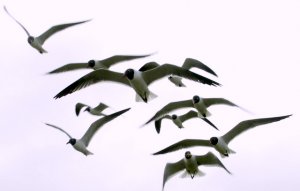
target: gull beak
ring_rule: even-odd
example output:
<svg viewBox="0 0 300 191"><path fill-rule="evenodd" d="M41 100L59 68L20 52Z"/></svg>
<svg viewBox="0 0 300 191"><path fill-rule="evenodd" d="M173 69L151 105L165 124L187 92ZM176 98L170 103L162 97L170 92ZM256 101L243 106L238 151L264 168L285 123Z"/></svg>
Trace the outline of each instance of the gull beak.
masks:
<svg viewBox="0 0 300 191"><path fill-rule="evenodd" d="M71 142L69 141L65 144L69 144Z"/></svg>

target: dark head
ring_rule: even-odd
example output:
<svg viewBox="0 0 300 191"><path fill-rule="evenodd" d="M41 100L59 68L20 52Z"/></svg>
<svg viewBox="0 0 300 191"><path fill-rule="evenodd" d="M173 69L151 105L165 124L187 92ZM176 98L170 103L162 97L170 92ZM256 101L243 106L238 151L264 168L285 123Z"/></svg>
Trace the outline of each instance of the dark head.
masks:
<svg viewBox="0 0 300 191"><path fill-rule="evenodd" d="M174 120L178 119L177 118L177 115L174 114L170 117Z"/></svg>
<svg viewBox="0 0 300 191"><path fill-rule="evenodd" d="M185 157L186 159L190 159L192 156L191 152L190 151L186 151L185 153Z"/></svg>
<svg viewBox="0 0 300 191"><path fill-rule="evenodd" d="M76 139L72 138L67 142L67 144L71 143L69 144L74 145L76 143Z"/></svg>
<svg viewBox="0 0 300 191"><path fill-rule="evenodd" d="M194 96L193 97L193 103L198 103L200 101L200 97L196 95Z"/></svg>
<svg viewBox="0 0 300 191"><path fill-rule="evenodd" d="M29 36L27 40L29 44L32 44L34 40L34 37L33 36Z"/></svg>
<svg viewBox="0 0 300 191"><path fill-rule="evenodd" d="M212 137L210 138L210 142L212 145L216 145L218 142L218 138L216 137Z"/></svg>
<svg viewBox="0 0 300 191"><path fill-rule="evenodd" d="M127 69L124 74L124 76L125 76L130 80L132 80L134 77L134 70L132 69Z"/></svg>
<svg viewBox="0 0 300 191"><path fill-rule="evenodd" d="M169 80L173 78L174 77L170 76L168 78Z"/></svg>
<svg viewBox="0 0 300 191"><path fill-rule="evenodd" d="M88 62L88 66L92 68L95 66L95 60L89 60Z"/></svg>

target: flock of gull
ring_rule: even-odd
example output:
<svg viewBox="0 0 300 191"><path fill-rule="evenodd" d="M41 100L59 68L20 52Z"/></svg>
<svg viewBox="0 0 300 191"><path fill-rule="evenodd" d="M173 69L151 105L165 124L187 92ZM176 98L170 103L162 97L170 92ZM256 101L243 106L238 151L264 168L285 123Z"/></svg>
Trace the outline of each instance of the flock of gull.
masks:
<svg viewBox="0 0 300 191"><path fill-rule="evenodd" d="M179 87L187 87L182 81L183 78L211 86L220 86L221 84L189 70L192 68L197 68L217 77L217 74L210 68L198 60L191 58L187 58L184 62L182 66L178 66L170 64L159 64L155 62L149 62L143 65L139 70L129 69L122 73L113 71L108 69L113 65L126 61L147 57L153 54L145 55L117 55L101 60L91 60L87 62L67 64L47 73L54 74L67 72L82 69L90 69L92 71L77 80L58 93L54 98L57 99L80 90L94 84L107 81L119 83L132 88L136 93L135 101L139 102L143 102L147 103L158 96L149 90L149 85L158 80L166 77L174 84ZM144 125L154 122L157 133L160 133L162 120L167 119L171 120L178 128L184 128L183 123L187 120L194 118L201 119L217 130L219 130L208 118L212 115L208 108L213 105L223 104L229 106L237 107L247 112L247 110L232 102L223 98L205 98L195 95L190 99L171 102L165 105L150 118ZM222 136L205 139L185 139L171 145L153 154L154 155L164 154L187 148L199 146L208 147L212 147L219 153L222 158L226 157L236 152L227 145L238 135L254 127L271 123L276 122L291 116L291 115L263 118L259 118L242 121ZM95 107L92 107L83 103L77 103L75 107L75 112L77 117L83 109L93 115L101 116L99 119L92 123L83 136L78 139L74 138L67 132L63 129L53 124L45 123L45 124L62 132L68 136L70 140L66 143L72 144L73 148L87 156L93 154L87 148L91 140L97 131L107 123L130 110L130 107L108 115L102 112L110 106L101 103ZM190 151L186 151L184 157L180 160L174 163L167 163L164 170L163 180L163 184L162 188L164 188L166 181L179 172L184 170L183 177L187 176L192 177L205 175L198 167L202 165L217 166L222 168L231 175L231 172L226 168L218 157L210 151L203 155L194 155ZM28 43L40 53L48 53L43 47L44 42L54 34L69 27L89 22L90 20L57 25L53 26L42 34L36 37L31 36L27 29L7 11L4 5L4 9L9 16L22 27L28 36ZM174 112L180 109L188 109L187 113L177 116Z"/></svg>

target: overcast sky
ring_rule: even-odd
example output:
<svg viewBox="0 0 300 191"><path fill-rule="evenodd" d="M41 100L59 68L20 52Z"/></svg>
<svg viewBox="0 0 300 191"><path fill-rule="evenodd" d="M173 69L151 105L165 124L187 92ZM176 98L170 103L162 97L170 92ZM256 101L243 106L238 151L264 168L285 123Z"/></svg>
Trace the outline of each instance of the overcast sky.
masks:
<svg viewBox="0 0 300 191"><path fill-rule="evenodd" d="M233 190L300 190L299 176L300 162L299 124L300 88L299 66L300 58L300 2L295 0L253 0L249 1L231 0L187 0L183 1L175 0L105 0L66 1L56 0L43 1L33 0L22 1L12 0L1 0L1 6L6 5L7 9L23 24L32 35L37 36L53 25L89 19L94 19L90 22L67 29L48 39L43 46L49 53L41 55L27 43L26 33L4 11L0 11L1 31L0 41L1 63L0 77L1 89L0 97L1 102L0 165L0 178L1 190L9 191L16 190L44 191L63 190L103 190L107 191L128 190L132 191L149 190L161 190L164 167L167 162L175 162L182 159L186 150L182 150L161 156L151 156L152 153L183 139L190 138L206 139L224 134L239 122L248 119L293 114L293 116L277 123L261 126L246 132L232 141L229 146L238 153L223 159L215 150L208 148L190 148L191 154L202 155L212 151L234 175L229 175L221 168L199 166L207 174L203 177L181 179L179 174L170 179L165 186L165 191L194 190L212 190L216 191ZM195 58L206 64L218 74L217 78L194 68L193 71L206 76L222 84L222 87L213 87L185 80L186 88L177 88L165 78L152 84L149 89L159 96L149 103L135 102L135 92L130 88L114 83L99 83L57 100L52 98L64 88L90 71L85 70L54 75L45 75L50 71L65 64L73 62L86 62L91 59L102 59L118 54L146 54L158 52L150 57L129 62L124 62L112 67L113 71L123 72L128 68L138 69L146 62L170 63L180 66L187 57ZM225 106L212 106L210 110L212 115L209 119L220 129L219 133L201 120L195 119L185 122L186 129L179 129L170 121L163 121L161 133L157 135L153 123L140 128L156 111L169 102L190 99L196 94L202 97L223 97L253 112L249 114L237 108ZM42 123L46 122L54 124L63 128L76 138L80 138L92 122L100 118L83 112L78 118L75 114L75 105L78 101L93 106L101 102L111 106L105 113L112 113L128 107L133 109L101 128L89 145L89 150L95 154L87 157L65 144L69 138L62 133ZM176 114L182 114L188 110L180 110Z"/></svg>

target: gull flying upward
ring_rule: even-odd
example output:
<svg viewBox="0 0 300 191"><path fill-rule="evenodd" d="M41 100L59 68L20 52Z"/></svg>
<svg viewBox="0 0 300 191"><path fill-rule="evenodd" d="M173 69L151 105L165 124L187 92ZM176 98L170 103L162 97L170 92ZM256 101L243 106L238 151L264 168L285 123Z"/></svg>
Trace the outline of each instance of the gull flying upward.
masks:
<svg viewBox="0 0 300 191"><path fill-rule="evenodd" d="M242 121L225 134L223 136L217 137L212 137L208 140L196 139L186 139L178 142L164 149L153 154L153 155L164 154L170 152L171 152L184 148L186 148L198 146L203 146L212 147L216 149L221 155L222 157L227 156L229 156L229 154L236 153L231 149L230 149L228 145L230 142L232 140L237 136L242 133L248 130L257 126L264 125L269 123L276 122L291 116L292 115L287 115L285 116L274 117L266 118L261 118Z"/></svg>
<svg viewBox="0 0 300 191"><path fill-rule="evenodd" d="M93 115L104 116L105 116L107 115L101 112L110 106L105 105L107 104L101 103L96 106L97 107L92 108L92 107L82 103L77 103L75 107L75 112L78 117L80 113L80 112L83 107L87 107L86 108L84 111L86 111Z"/></svg>
<svg viewBox="0 0 300 191"><path fill-rule="evenodd" d="M52 71L47 74L53 74L65 72L82 69L95 69L93 70L102 69L108 69L112 66L116 64L121 62L133 60L133 59L144 58L152 55L153 54L149 54L145 55L115 55L105 59L101 60L90 60L86 63L73 63L67 64Z"/></svg>
<svg viewBox="0 0 300 191"><path fill-rule="evenodd" d="M155 126L157 133L160 133L162 119L168 119L172 120L172 121L179 129L184 128L183 124L181 124L187 120L194 118L199 118L198 113L196 111L190 110L190 111L183 115L178 116L175 114L171 115L166 115L163 117L156 120L155 121ZM211 122L206 118L200 118L201 119L203 120L213 127L217 130L219 129Z"/></svg>
<svg viewBox="0 0 300 191"><path fill-rule="evenodd" d="M168 180L177 173L183 170L185 170L185 171L182 177L187 177L187 175L190 175L192 179L193 179L195 175L202 176L206 174L199 170L198 166L203 165L218 166L222 168L228 172L230 175L231 173L222 163L212 152L210 152L206 153L208 154L196 156L198 155L192 155L190 151L186 151L188 152L185 152L185 157L177 162L173 163L167 163L164 170L163 183L163 190L167 180Z"/></svg>
<svg viewBox="0 0 300 191"><path fill-rule="evenodd" d="M88 86L99 82L108 81L116 82L131 87L135 90L136 94L136 101L142 101L147 102L157 96L148 89L148 85L157 80L171 74L179 76L198 82L205 84L216 86L220 85L219 83L197 74L190 71L174 65L168 64L164 64L157 67L143 72L132 69L127 69L124 74L104 69L95 70L77 80L60 92L54 97L56 99L72 93Z"/></svg>
<svg viewBox="0 0 300 191"><path fill-rule="evenodd" d="M47 53L47 51L42 47L44 43L49 37L58 32L72 26L90 21L91 20L87 20L78 22L62 24L53 26L43 33L37 37L33 37L24 26L9 13L5 6L4 5L4 9L9 16L22 27L28 36L28 38L27 40L30 45L41 53Z"/></svg>
<svg viewBox="0 0 300 191"><path fill-rule="evenodd" d="M161 109L149 120L145 123L147 124L154 120L156 120L166 115L170 112L178 109L185 108L195 108L198 112L198 117L205 118L210 116L212 114L206 109L212 105L220 104L224 104L229 106L233 106L241 108L241 107L226 99L222 98L202 98L197 95L194 95L192 99L174 102L172 102L166 105Z"/></svg>
<svg viewBox="0 0 300 191"><path fill-rule="evenodd" d="M57 129L61 131L67 135L70 139L67 143L67 144L70 143L73 147L73 148L87 156L92 154L94 154L87 149L87 148L91 140L94 135L103 125L119 116L124 113L128 111L131 108L127 108L127 109L122 110L107 116L105 116L99 119L92 123L84 135L79 139L72 138L72 136L64 130L61 128L51 124L45 123L47 125Z"/></svg>

